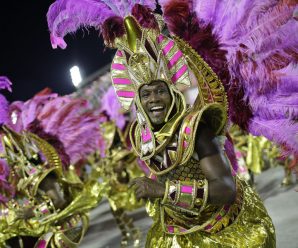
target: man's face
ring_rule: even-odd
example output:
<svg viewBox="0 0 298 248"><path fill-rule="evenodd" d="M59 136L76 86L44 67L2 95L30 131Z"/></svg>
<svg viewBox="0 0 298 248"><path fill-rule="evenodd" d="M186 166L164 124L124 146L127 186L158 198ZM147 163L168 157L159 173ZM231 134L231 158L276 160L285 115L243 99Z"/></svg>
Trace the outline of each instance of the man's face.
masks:
<svg viewBox="0 0 298 248"><path fill-rule="evenodd" d="M52 201L56 209L61 209L65 208L67 203L64 194L64 192L60 185L55 178L50 177L46 177L42 182L40 185L40 188L45 191L46 195L51 198Z"/></svg>
<svg viewBox="0 0 298 248"><path fill-rule="evenodd" d="M171 105L171 95L167 86L165 82L160 81L156 81L147 85L143 85L139 90L140 98L141 103L144 110L150 119L151 122L153 126L159 125L164 123L167 114Z"/></svg>

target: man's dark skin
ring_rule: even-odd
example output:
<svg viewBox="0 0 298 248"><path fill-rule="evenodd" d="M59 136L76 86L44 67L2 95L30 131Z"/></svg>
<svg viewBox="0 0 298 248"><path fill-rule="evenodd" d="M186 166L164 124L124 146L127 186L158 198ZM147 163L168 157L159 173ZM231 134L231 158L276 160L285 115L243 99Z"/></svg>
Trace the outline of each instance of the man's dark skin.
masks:
<svg viewBox="0 0 298 248"><path fill-rule="evenodd" d="M39 188L44 191L47 196L51 199L56 210L57 209L63 209L67 206L68 202L65 198L63 190L58 182L58 180L56 176L52 174L49 174L40 184ZM32 208L23 208L17 211L18 220L19 219L29 219L35 216Z"/></svg>
<svg viewBox="0 0 298 248"><path fill-rule="evenodd" d="M195 146L195 152L197 153L200 160L200 167L202 170L208 181L208 203L216 205L231 204L235 201L236 193L236 187L228 161L215 138L215 136L211 130L205 124L200 124L197 131ZM171 95L165 82L161 81L156 81L142 86L139 91L140 99L143 108L150 120L155 130L160 128L164 125L165 119L171 105ZM139 199L143 198L148 199L163 198L165 191L165 185L146 177L141 177L133 180L130 185L135 188L136 197Z"/></svg>

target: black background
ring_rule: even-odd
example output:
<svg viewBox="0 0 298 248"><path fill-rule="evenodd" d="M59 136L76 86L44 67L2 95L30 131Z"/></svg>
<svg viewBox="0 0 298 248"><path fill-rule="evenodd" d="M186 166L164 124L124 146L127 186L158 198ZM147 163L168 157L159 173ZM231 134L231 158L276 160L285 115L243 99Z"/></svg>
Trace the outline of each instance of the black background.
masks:
<svg viewBox="0 0 298 248"><path fill-rule="evenodd" d="M69 70L73 65L78 65L81 70L83 78L94 72L110 62L112 52L104 49L103 41L99 36L98 32L92 29L89 31L80 31L73 35L68 35L65 40L69 46L64 50L59 49L53 50L51 47L46 19L46 14L49 7L53 1L43 0L20 0L16 1L6 1L1 3L0 20L0 75L9 77L13 84L13 93L9 94L5 93L9 100L26 100L32 97L36 93L46 87L50 88L61 95L70 93L75 90L71 82Z"/></svg>

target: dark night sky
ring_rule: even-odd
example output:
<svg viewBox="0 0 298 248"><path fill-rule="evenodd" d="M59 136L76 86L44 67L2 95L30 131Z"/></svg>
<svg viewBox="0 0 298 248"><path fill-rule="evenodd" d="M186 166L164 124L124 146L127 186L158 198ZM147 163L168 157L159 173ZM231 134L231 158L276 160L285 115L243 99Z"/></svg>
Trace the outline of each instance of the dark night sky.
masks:
<svg viewBox="0 0 298 248"><path fill-rule="evenodd" d="M72 85L69 73L69 69L74 65L79 65L84 78L110 62L111 58L111 51L104 51L102 39L98 37L98 32L92 30L88 32L79 31L76 35L68 35L65 40L69 46L64 50L59 49L53 50L50 45L48 27L47 29L46 15L48 8L53 1L45 0L18 0L16 1L5 1L5 3L1 3L0 26L0 75L4 76L8 76L13 83L13 94L4 94L11 100L25 100L30 98L36 93L46 87L50 87L55 92L62 94L68 94L75 90Z"/></svg>

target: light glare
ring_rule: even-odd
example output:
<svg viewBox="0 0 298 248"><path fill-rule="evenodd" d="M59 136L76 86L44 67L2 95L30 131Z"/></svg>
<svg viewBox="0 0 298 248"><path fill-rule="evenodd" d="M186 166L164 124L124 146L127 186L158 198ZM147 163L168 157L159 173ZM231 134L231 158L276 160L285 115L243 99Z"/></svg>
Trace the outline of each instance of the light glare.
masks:
<svg viewBox="0 0 298 248"><path fill-rule="evenodd" d="M73 85L76 87L79 87L77 86L81 83L82 79L79 67L77 66L73 66L70 70L71 77Z"/></svg>
<svg viewBox="0 0 298 248"><path fill-rule="evenodd" d="M11 119L13 124L16 124L17 122L18 117L15 111L13 111L11 115Z"/></svg>

